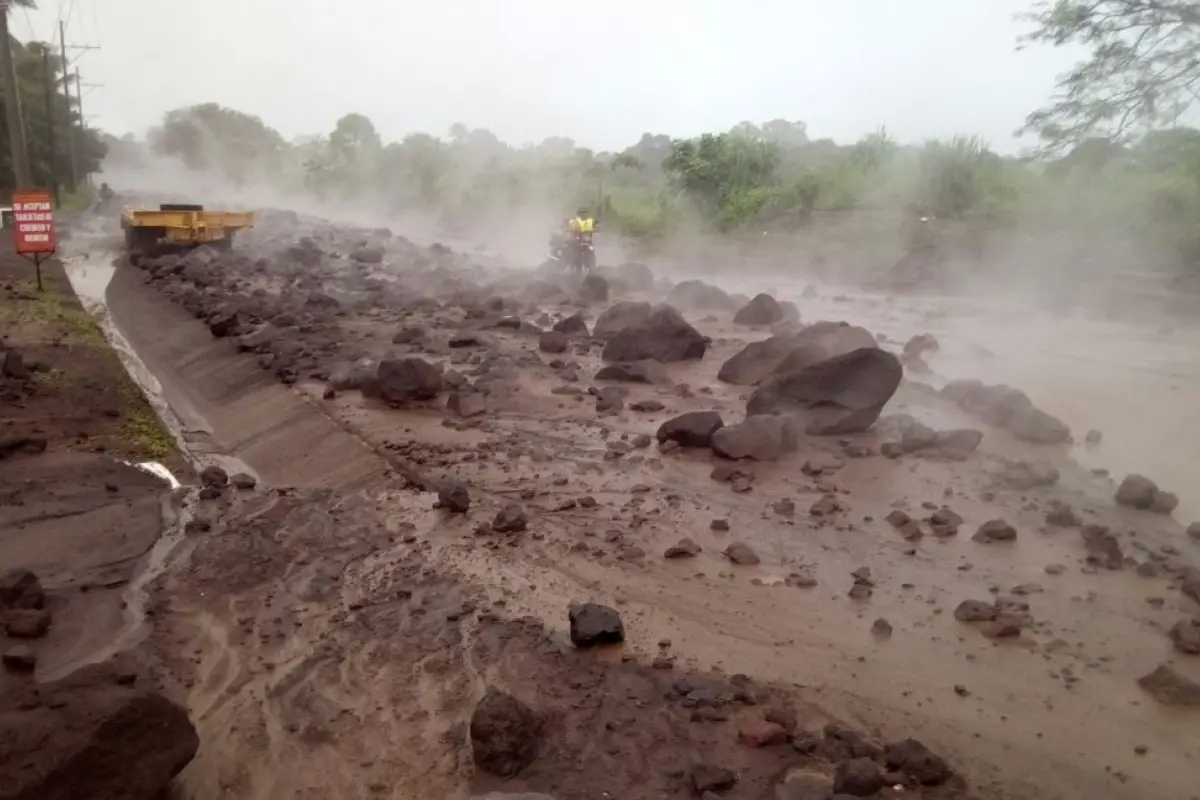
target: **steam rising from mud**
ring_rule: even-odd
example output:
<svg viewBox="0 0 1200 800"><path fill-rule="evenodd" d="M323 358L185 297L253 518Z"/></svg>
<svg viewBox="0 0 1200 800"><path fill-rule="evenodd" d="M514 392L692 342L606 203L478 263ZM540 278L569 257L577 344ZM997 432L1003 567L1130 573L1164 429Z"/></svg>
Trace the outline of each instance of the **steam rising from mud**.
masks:
<svg viewBox="0 0 1200 800"><path fill-rule="evenodd" d="M1200 351L1200 334L1191 326L1200 293L1183 292L1168 273L1150 270L1115 270L1114 264L1156 264L1136 241L1120 230L1087 240L1075 231L1048 235L1028 208L1028 222L985 241L971 238L968 226L939 219L924 223L907 214L876 209L820 218L792 233L760 232L721 237L684 230L652 253L644 253L606 232L597 237L601 263L647 260L658 275L680 280L699 277L736 292L774 291L781 297L798 297L806 286L816 286L827 301L826 318L843 318L901 338L922 331L934 332L949 348L942 362L946 377L974 377L990 382L1009 382L1029 393L1039 405L1069 420L1075 430L1101 429L1105 436L1103 447L1078 453L1087 463L1121 472L1138 470L1179 489L1196 483L1199 476L1183 454L1200 449L1200 437L1184 424L1200 396L1200 371L1193 354ZM249 180L237 185L223 177L187 169L179 161L146 155L138 165L109 164L103 176L120 194L245 209L283 208L336 222L370 228L383 227L420 243L439 241L462 251L491 254L510 266L532 268L544 260L549 230L561 221L561 212L535 200L462 224L430 214L391 211L371 195L322 203L303 191L288 192ZM922 235L938 241L938 256L921 255ZM1200 516L1200 508L1185 496L1182 509ZM872 256L862 263L864 239ZM863 280L875 289L862 293Z"/></svg>

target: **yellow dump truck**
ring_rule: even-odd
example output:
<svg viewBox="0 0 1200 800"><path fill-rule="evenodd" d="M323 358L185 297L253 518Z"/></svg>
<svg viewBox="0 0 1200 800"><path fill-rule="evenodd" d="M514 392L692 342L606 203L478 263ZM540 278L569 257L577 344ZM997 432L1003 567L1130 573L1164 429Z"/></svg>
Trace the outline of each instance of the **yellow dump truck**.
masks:
<svg viewBox="0 0 1200 800"><path fill-rule="evenodd" d="M162 204L157 210L126 208L122 211L121 224L124 231L126 249L133 255L151 256L159 253L208 245L224 249L231 247L235 232L254 225L254 215L250 212L208 211L202 205L182 204Z"/></svg>

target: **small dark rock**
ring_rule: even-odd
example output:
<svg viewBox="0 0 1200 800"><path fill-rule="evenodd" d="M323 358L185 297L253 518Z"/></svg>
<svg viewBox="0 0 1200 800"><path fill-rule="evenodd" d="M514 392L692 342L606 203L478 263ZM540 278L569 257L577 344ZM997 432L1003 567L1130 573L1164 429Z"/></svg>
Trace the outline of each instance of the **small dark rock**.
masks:
<svg viewBox="0 0 1200 800"><path fill-rule="evenodd" d="M683 538L675 545L668 548L664 553L664 557L668 559L687 558L693 557L700 553L702 549L698 544L689 538Z"/></svg>
<svg viewBox="0 0 1200 800"><path fill-rule="evenodd" d="M470 506L470 496L468 488L463 482L453 479L444 479L438 487L438 499L439 507L446 509L454 513L466 513Z"/></svg>
<svg viewBox="0 0 1200 800"><path fill-rule="evenodd" d="M876 763L868 758L854 758L838 764L834 778L834 789L836 793L845 794L855 797L868 797L880 791L885 785L882 771Z"/></svg>
<svg viewBox="0 0 1200 800"><path fill-rule="evenodd" d="M526 513L520 505L515 503L509 503L498 512L492 523L493 530L504 533L512 533L526 531L528 524L528 518Z"/></svg>
<svg viewBox="0 0 1200 800"><path fill-rule="evenodd" d="M590 603L574 603L569 607L570 638L575 647L584 648L602 644L614 644L623 642L625 637L623 623L619 614L613 608L600 604Z"/></svg>
<svg viewBox="0 0 1200 800"><path fill-rule="evenodd" d="M1200 654L1200 619L1192 619L1188 620L1182 620L1174 624L1169 632L1169 636L1176 650L1182 653L1192 655Z"/></svg>
<svg viewBox="0 0 1200 800"><path fill-rule="evenodd" d="M962 622L988 622L996 619L998 613L993 603L977 600L964 600L956 609L954 613L955 619Z"/></svg>
<svg viewBox="0 0 1200 800"><path fill-rule="evenodd" d="M6 650L2 656L2 664L11 671L30 673L36 668L37 659L32 650L27 645L16 645Z"/></svg>
<svg viewBox="0 0 1200 800"><path fill-rule="evenodd" d="M50 612L45 609L12 609L2 613L3 625L6 635L12 638L23 639L33 639L40 638L48 632L52 619Z"/></svg>
<svg viewBox="0 0 1200 800"><path fill-rule="evenodd" d="M973 537L973 541L984 543L1015 540L1017 532L1012 526L1002 519L994 519L982 524Z"/></svg>
<svg viewBox="0 0 1200 800"><path fill-rule="evenodd" d="M246 491L254 489L258 483L256 478L246 473L237 473L230 477L230 482L239 490Z"/></svg>
<svg viewBox="0 0 1200 800"><path fill-rule="evenodd" d="M219 488L224 487L229 483L228 475L224 469L215 465L211 465L204 468L201 472L200 477L202 486L207 487L215 487Z"/></svg>
<svg viewBox="0 0 1200 800"><path fill-rule="evenodd" d="M1179 674L1175 669L1166 664L1162 664L1150 673L1138 679L1138 685L1161 704L1170 706L1193 707L1200 706L1200 686L1197 682Z"/></svg>
<svg viewBox="0 0 1200 800"><path fill-rule="evenodd" d="M701 795L707 792L716 792L727 791L735 786L738 780L737 772L710 764L698 764L693 766L690 771L690 777L693 788L696 794Z"/></svg>
<svg viewBox="0 0 1200 800"><path fill-rule="evenodd" d="M734 564L747 566L760 564L760 558L750 546L741 542L734 542L727 546L723 554Z"/></svg>
<svg viewBox="0 0 1200 800"><path fill-rule="evenodd" d="M470 722L469 731L475 765L485 772L502 777L513 777L532 764L538 753L541 734L541 722L528 706L511 695L490 687L473 712Z"/></svg>
<svg viewBox="0 0 1200 800"><path fill-rule="evenodd" d="M548 353L562 353L566 351L568 347L568 342L567 335L563 333L555 331L549 331L542 334L539 338L539 350Z"/></svg>

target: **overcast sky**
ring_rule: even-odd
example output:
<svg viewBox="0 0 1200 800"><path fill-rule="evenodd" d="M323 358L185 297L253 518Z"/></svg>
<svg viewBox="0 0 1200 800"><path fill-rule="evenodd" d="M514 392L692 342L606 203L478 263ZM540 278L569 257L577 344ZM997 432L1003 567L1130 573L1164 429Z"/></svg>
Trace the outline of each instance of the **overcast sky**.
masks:
<svg viewBox="0 0 1200 800"><path fill-rule="evenodd" d="M1043 102L1077 54L1040 48L1016 53L1015 40L1023 26L1012 18L1033 0L608 0L597 2L530 0L229 0L175 3L164 0L39 0L40 11L13 11L12 28L16 37L45 39L55 34L59 17L67 20L68 43L100 45L101 50L73 53L85 82L104 84L84 96L90 123L114 133L143 132L174 106L213 101L256 114L288 137L329 131L338 117L353 110L368 115L388 140L418 129L441 134L455 121L491 129L506 140L520 144L559 134L599 149L620 149L647 131L684 135L729 128L741 120L796 119L807 121L811 136L852 140L883 125L903 141L973 132L1005 150L1015 149L1014 132L1028 112Z"/></svg>

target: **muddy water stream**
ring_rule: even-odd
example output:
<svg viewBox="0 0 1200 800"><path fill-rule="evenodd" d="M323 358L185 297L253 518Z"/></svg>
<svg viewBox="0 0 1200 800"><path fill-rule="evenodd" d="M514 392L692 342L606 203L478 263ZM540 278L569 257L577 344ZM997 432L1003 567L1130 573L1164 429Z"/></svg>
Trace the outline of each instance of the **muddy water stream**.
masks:
<svg viewBox="0 0 1200 800"><path fill-rule="evenodd" d="M942 350L930 358L934 383L971 377L989 383L1005 383L1025 391L1037 405L1068 423L1079 443L1072 456L1085 467L1108 469L1117 482L1130 473L1142 473L1181 498L1174 518L1186 525L1200 518L1200 494L1191 490L1200 483L1200 464L1192 454L1200 451L1200 427L1190 424L1200 406L1200 327L1178 325L1171 329L1072 314L1050 314L1032 308L1028 302L1013 298L899 297L850 292L841 287L818 287L818 298L801 298L806 282L754 276L733 281L705 275L704 279L729 291L750 294L771 290L778 298L796 301L804 320L843 319L902 343L916 333L934 333ZM1099 446L1083 446L1084 434L1094 428L1104 436ZM695 276L671 275L676 281Z"/></svg>
<svg viewBox="0 0 1200 800"><path fill-rule="evenodd" d="M127 372L142 390L157 415L175 440L184 456L198 469L209 464L218 463L229 472L252 472L241 460L219 454L195 452L189 445L186 426L164 398L162 388L155 376L146 367L108 314L105 293L114 271L115 252L102 248L92 249L93 238L84 231L72 239L63 258L65 269L73 288L88 312L96 319L105 335L120 357ZM192 516L197 494L195 490L184 489L166 467L156 462L144 462L136 466L161 478L173 491L163 497L163 530L125 590L125 625L103 648L89 654L86 658L62 665L55 675L47 675L46 680L52 680L89 664L102 662L117 653L136 645L143 635L148 586L170 565L173 556L184 539L184 526Z"/></svg>

